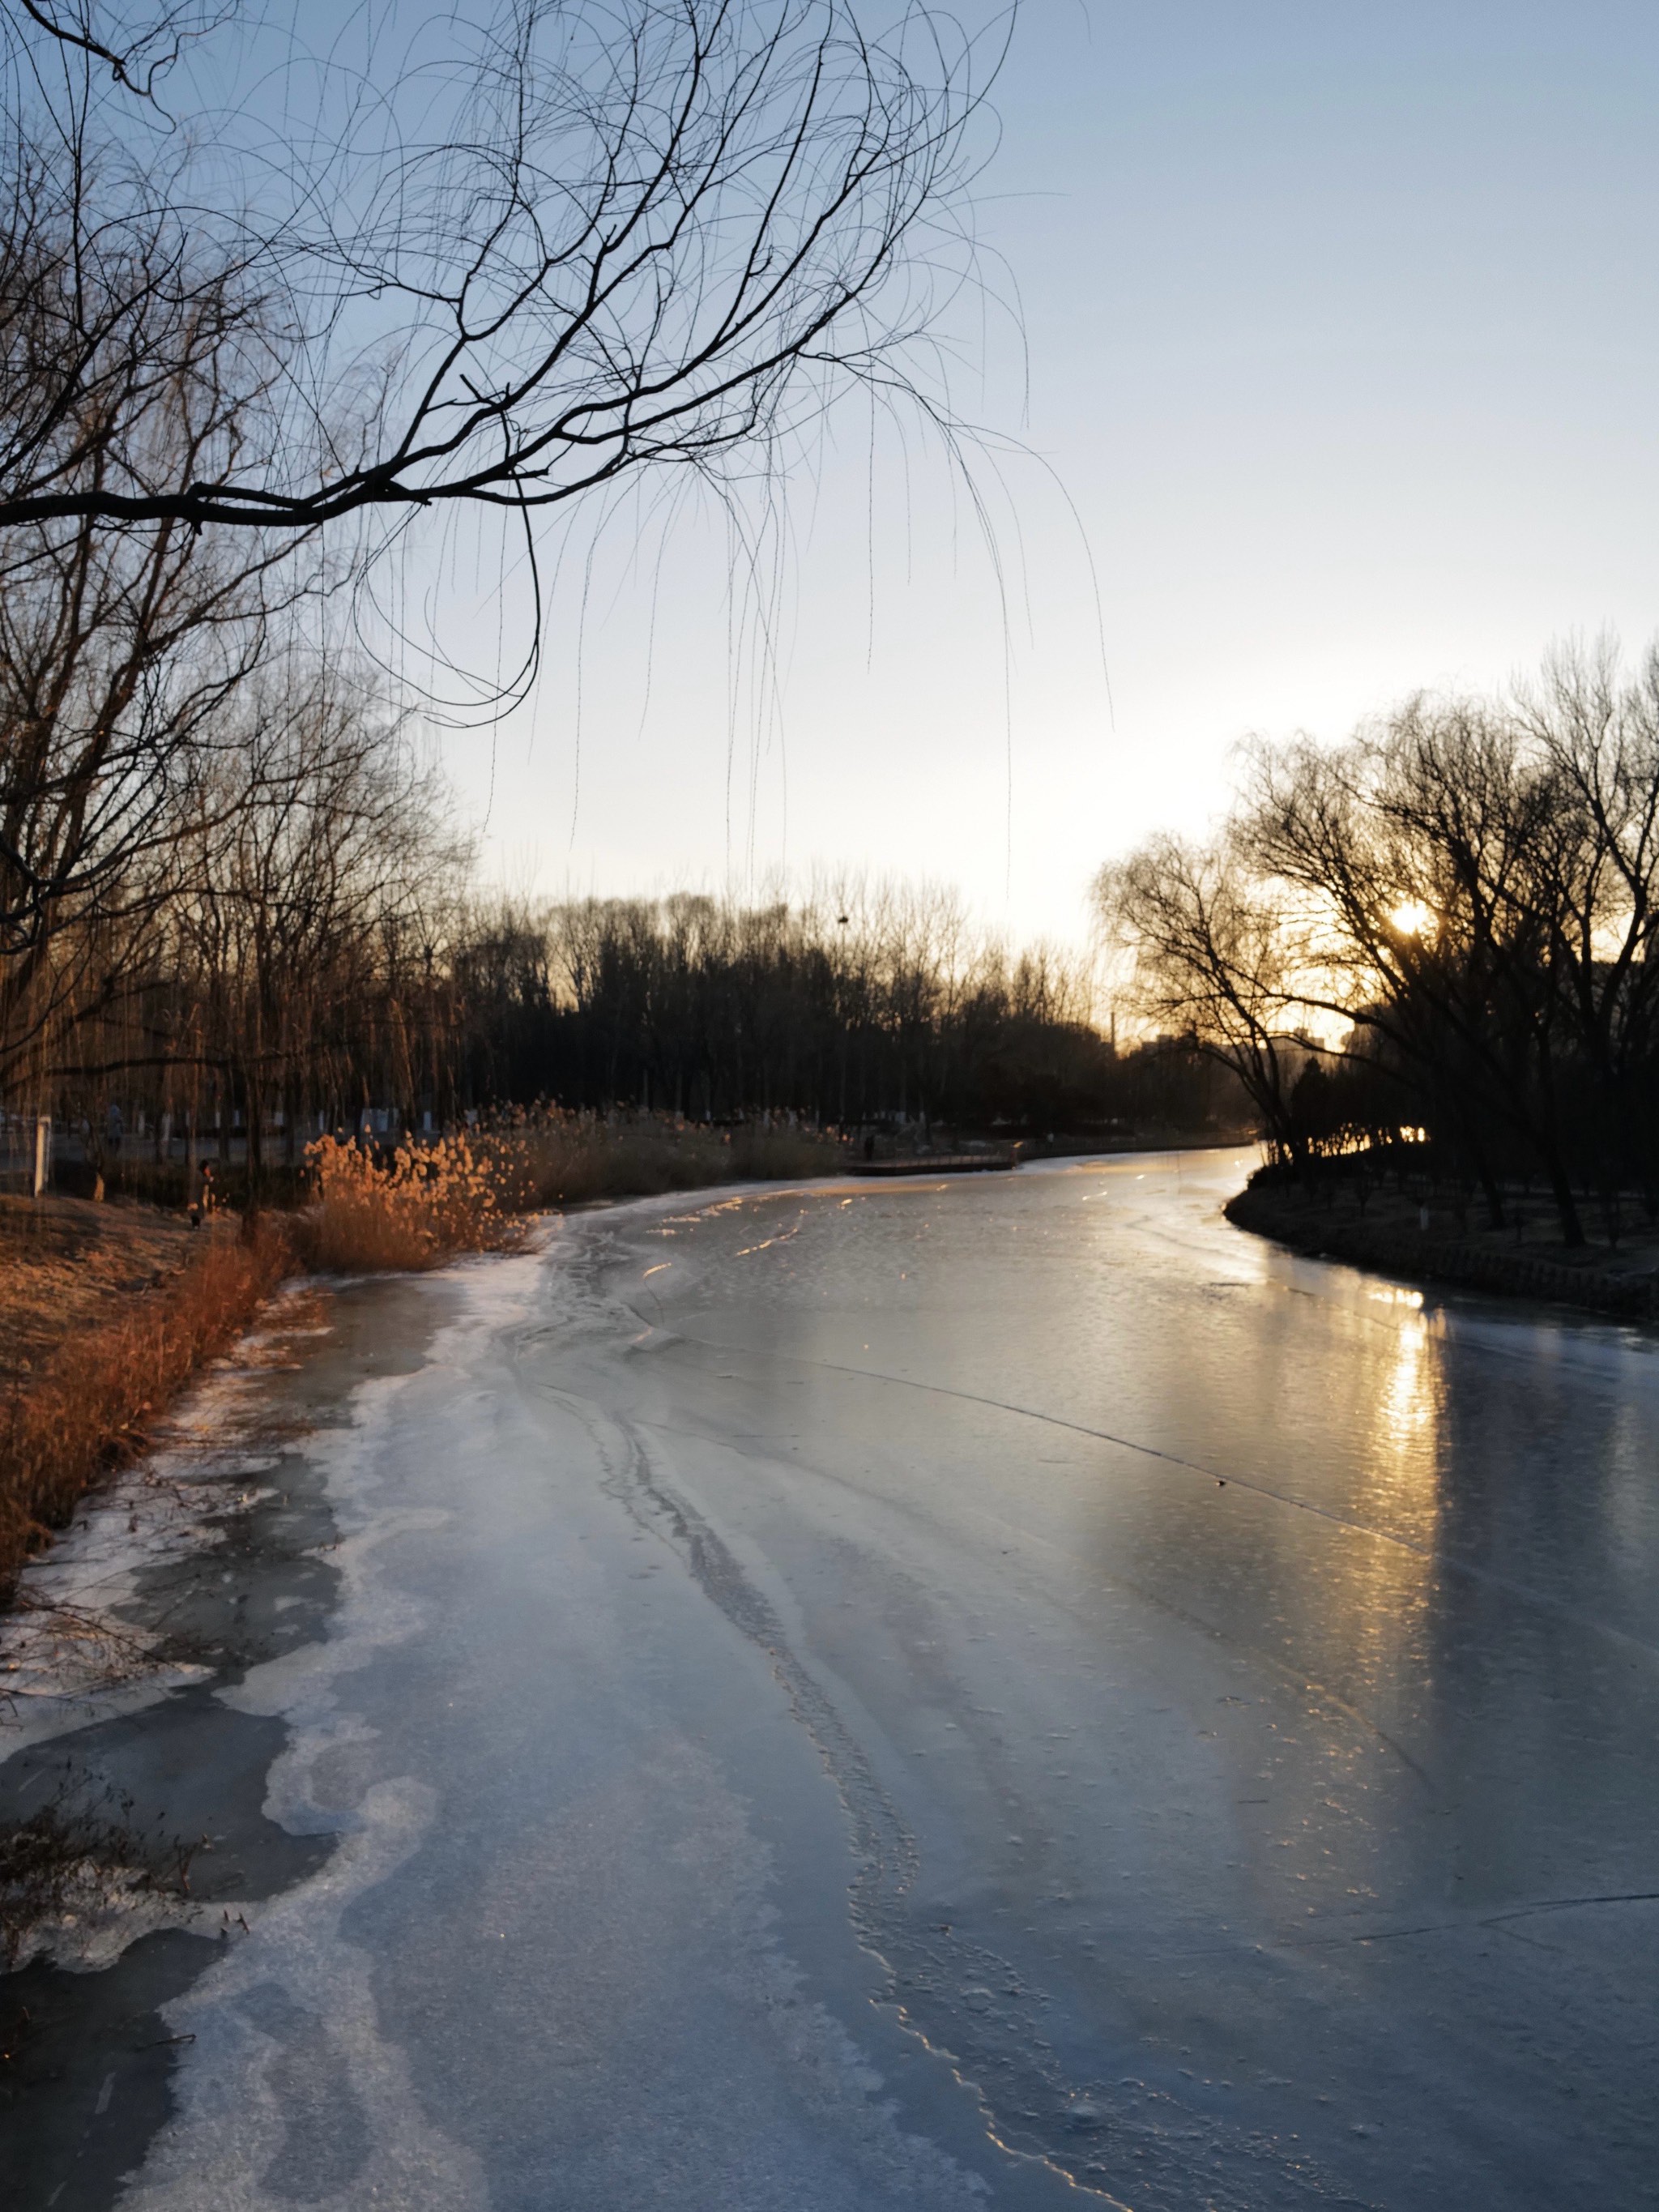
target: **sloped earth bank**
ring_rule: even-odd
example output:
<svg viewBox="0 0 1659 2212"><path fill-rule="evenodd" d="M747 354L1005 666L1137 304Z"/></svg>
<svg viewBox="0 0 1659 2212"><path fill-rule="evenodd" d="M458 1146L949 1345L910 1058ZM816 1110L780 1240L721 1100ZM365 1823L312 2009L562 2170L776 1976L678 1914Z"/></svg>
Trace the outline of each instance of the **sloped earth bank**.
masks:
<svg viewBox="0 0 1659 2212"><path fill-rule="evenodd" d="M761 2212L1111 2203L1139 2209L1651 2206L1659 1949L1659 1372L1649 1334L1415 1291L1274 1249L1219 1218L1250 1162L1210 1154L1117 1158L962 1182L756 1191L619 1206L566 1220L543 1251L345 1293L323 1348L272 1395L314 1431L289 1445L205 1633L244 1660L54 1744L216 1836L214 1922L153 1929L106 1971L25 1970L60 2073L9 2106L5 2159L27 2208L125 2203L145 2208L308 2205Z"/></svg>

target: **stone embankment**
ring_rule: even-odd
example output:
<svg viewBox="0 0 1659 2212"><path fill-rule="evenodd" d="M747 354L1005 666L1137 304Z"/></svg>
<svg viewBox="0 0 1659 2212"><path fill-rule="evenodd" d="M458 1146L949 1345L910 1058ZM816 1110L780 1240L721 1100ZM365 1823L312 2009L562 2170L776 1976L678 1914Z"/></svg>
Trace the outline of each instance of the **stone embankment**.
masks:
<svg viewBox="0 0 1659 2212"><path fill-rule="evenodd" d="M1224 1211L1235 1224L1314 1256L1327 1257L1424 1281L1558 1303L1630 1320L1659 1319L1659 1265L1652 1250L1636 1245L1620 1254L1592 1246L1579 1258L1559 1245L1547 1251L1502 1242L1502 1232L1470 1236L1447 1221L1432 1219L1427 1231L1372 1202L1378 1218L1360 1214L1352 1200L1251 1185L1230 1201Z"/></svg>

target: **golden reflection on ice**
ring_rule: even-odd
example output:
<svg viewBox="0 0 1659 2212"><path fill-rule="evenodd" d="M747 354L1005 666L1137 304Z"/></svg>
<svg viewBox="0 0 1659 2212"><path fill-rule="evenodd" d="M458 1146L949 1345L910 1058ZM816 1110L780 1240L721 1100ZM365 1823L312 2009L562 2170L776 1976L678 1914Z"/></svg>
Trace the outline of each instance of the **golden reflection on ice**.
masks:
<svg viewBox="0 0 1659 2212"><path fill-rule="evenodd" d="M1409 1492L1425 1437L1431 1438L1437 1424L1438 1400L1434 1386L1438 1373L1426 1320L1419 1312L1407 1319L1402 1317L1382 1399L1382 1429L1392 1448L1402 1486Z"/></svg>
<svg viewBox="0 0 1659 2212"><path fill-rule="evenodd" d="M1342 1601L1354 1642L1354 1655L1365 1677L1375 1683L1389 1679L1419 1638L1427 1617L1441 1511L1441 1437L1444 1396L1443 1348L1437 1322L1423 1311L1421 1292L1401 1290L1372 1294L1393 1309L1389 1322L1376 1329L1375 1385L1367 1426L1361 1437L1355 1500L1358 1516L1402 1542L1358 1541L1345 1547Z"/></svg>

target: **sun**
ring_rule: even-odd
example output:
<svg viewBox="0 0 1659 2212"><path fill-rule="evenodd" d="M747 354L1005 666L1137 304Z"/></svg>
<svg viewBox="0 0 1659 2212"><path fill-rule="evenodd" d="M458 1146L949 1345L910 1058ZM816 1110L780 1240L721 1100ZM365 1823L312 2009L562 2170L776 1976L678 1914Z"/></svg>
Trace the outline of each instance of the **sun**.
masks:
<svg viewBox="0 0 1659 2212"><path fill-rule="evenodd" d="M1410 900L1402 902L1391 910L1389 919L1393 929L1399 936L1421 938L1429 934L1434 927L1436 917L1431 908L1420 901Z"/></svg>

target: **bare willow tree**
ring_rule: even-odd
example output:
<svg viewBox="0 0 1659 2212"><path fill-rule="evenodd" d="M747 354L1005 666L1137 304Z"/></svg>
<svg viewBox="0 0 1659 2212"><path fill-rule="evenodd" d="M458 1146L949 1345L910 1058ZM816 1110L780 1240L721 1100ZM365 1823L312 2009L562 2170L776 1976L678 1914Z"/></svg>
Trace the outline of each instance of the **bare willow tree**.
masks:
<svg viewBox="0 0 1659 2212"><path fill-rule="evenodd" d="M1293 1085L1308 1057L1304 1010L1298 1003L1292 979L1292 957L1284 902L1264 891L1227 839L1200 848L1165 834L1099 872L1092 890L1096 913L1106 940L1127 963L1126 1004L1151 1029L1179 1038L1232 1071L1261 1117L1271 1139L1289 1157L1297 1147L1291 1105Z"/></svg>
<svg viewBox="0 0 1659 2212"><path fill-rule="evenodd" d="M449 818L448 793L412 744L407 726L367 678L334 664L292 660L265 671L238 704L239 745L226 750L176 818L178 868L165 919L173 988L159 1012L161 1071L199 1090L201 1076L245 1118L250 1168L258 1174L266 1124L280 1115L291 1164L300 1125L313 1113L351 1121L373 1094L405 1101L435 1090L431 1032L449 1019L436 1000L471 845Z"/></svg>
<svg viewBox="0 0 1659 2212"><path fill-rule="evenodd" d="M0 1089L40 1086L62 1023L85 1018L124 983L113 942L164 893L177 810L188 793L210 781L214 752L234 739L225 713L264 655L273 623L282 627L321 579L315 558L295 560L296 540L251 532L213 540L175 519L122 526L85 514L46 517L0 533ZM41 168L27 177L27 217L0 242L0 391L14 427L40 409L37 427L96 487L137 459L154 477L192 473L239 451L252 404L241 356L252 325L234 287L204 283L187 303L166 280L170 219L131 220L94 253L81 252L58 183ZM82 385L53 410L43 399L69 307L86 323L118 333L121 372L105 390Z"/></svg>
<svg viewBox="0 0 1659 2212"><path fill-rule="evenodd" d="M972 167L969 127L985 92L978 48L941 15L911 7L876 29L853 0L503 0L474 22L433 17L370 94L317 64L310 128L261 131L254 112L143 147L84 92L14 66L13 185L0 247L0 298L44 301L52 338L0 366L0 529L72 518L303 532L356 514L483 504L526 519L664 464L716 474L775 448L849 381L908 389L921 339L962 270L961 194ZM243 434L234 446L160 462L145 428L161 377L151 332L197 313L204 291L243 316L247 343L216 361L240 376ZM40 45L152 90L159 62L212 17L9 3L14 61ZM97 273L89 293L73 276L84 261Z"/></svg>
<svg viewBox="0 0 1659 2212"><path fill-rule="evenodd" d="M143 101L155 101L161 82L177 65L185 47L227 22L234 12L234 0L216 6L208 0L179 0L154 8L100 7L91 0L8 0L0 13L0 46L12 61L27 64L30 34L49 52L55 47L69 58L106 72L112 87Z"/></svg>

